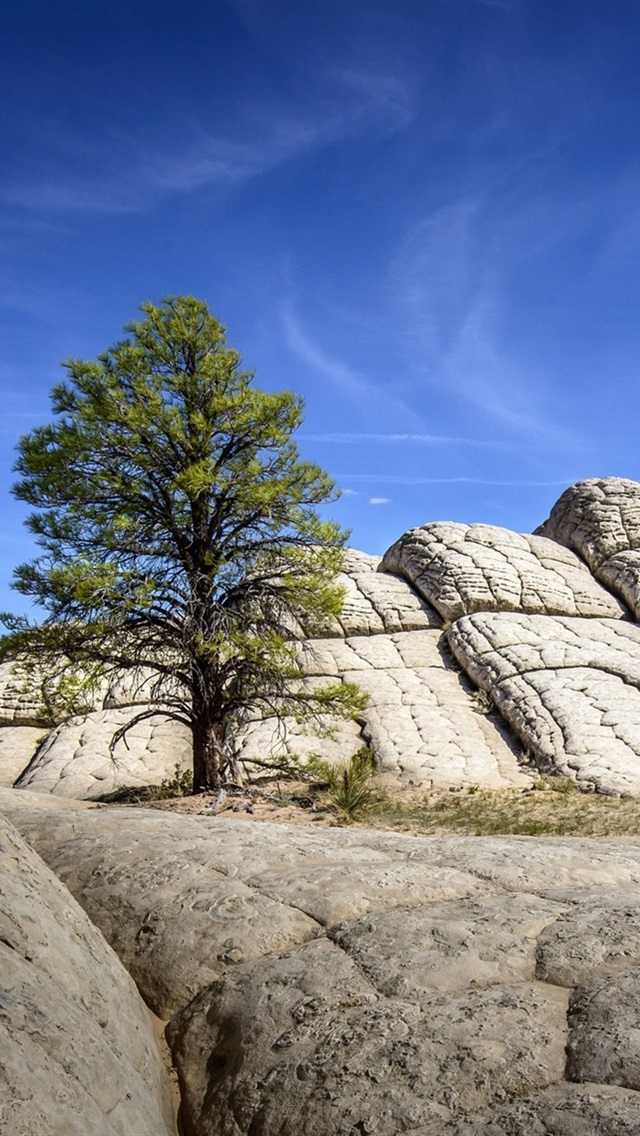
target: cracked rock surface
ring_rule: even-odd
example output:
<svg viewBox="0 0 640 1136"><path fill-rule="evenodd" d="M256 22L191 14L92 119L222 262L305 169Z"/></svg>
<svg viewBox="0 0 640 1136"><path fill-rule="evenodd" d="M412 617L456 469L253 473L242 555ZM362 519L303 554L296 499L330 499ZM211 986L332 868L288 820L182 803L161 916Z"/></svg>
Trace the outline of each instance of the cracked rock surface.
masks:
<svg viewBox="0 0 640 1136"><path fill-rule="evenodd" d="M129 709L100 710L81 718L75 718L57 727L48 737L16 783L16 787L78 799L92 799L112 792L125 785L133 787L157 784L174 774L176 765L181 769L191 769L192 757L190 732L186 727L159 714L135 724L110 753L110 745L115 732L131 718Z"/></svg>
<svg viewBox="0 0 640 1136"><path fill-rule="evenodd" d="M475 710L470 687L442 650L440 630L425 630L385 635L365 636L309 641L303 647L303 665L307 674L328 677L340 677L355 684L368 695L368 703L362 714L362 735L372 749L381 772L407 784L431 786L480 784L494 788L528 785L530 778L519 765L513 746L492 720Z"/></svg>
<svg viewBox="0 0 640 1136"><path fill-rule="evenodd" d="M504 718L534 756L538 764L576 778L578 783L607 793L640 794L640 626L622 621L542 617L507 613L476 614L457 621L447 635L452 652L475 683L488 692Z"/></svg>
<svg viewBox="0 0 640 1136"><path fill-rule="evenodd" d="M342 612L334 627L334 634L342 636L403 632L440 627L442 622L437 612L418 595L407 581L400 576L378 571L381 562L379 558L348 549L345 553L344 571L337 578L344 590L344 603Z"/></svg>
<svg viewBox="0 0 640 1136"><path fill-rule="evenodd" d="M47 724L47 719L42 705L42 701L33 683L28 683L17 671L13 663L0 663L0 727L9 726L22 726L41 727Z"/></svg>
<svg viewBox="0 0 640 1136"><path fill-rule="evenodd" d="M377 771L386 782L429 788L477 786L492 789L528 786L531 774L522 764L522 746L541 771L570 776L581 788L616 794L640 795L640 483L607 478L577 483L564 493L537 534L523 535L490 525L435 522L406 532L382 558L347 549L341 581L345 596L343 614L322 630L291 629L299 637L305 683L350 681L360 687L369 700L357 721L325 721L330 728L320 733L290 720L283 725L257 714L236 740L241 762L249 764L295 757L305 762L312 754L333 762L345 761L365 743L371 747ZM0 668L0 781L10 785L20 773L19 787L75 798L96 798L121 788L157 784L191 763L189 734L164 717L137 725L119 747L114 764L108 749L114 731L148 703L158 677L149 672L122 676L97 698L95 711L54 730L25 771L18 767L33 757L33 737L25 734L38 720L37 700L6 666ZM492 699L483 704L469 679Z"/></svg>
<svg viewBox="0 0 640 1136"><path fill-rule="evenodd" d="M261 841L266 826L242 828L228 846L224 838L226 830L204 818L174 818L165 814L116 809L41 814L28 809L28 796L15 793L18 804L12 816L29 841L72 892L120 956L154 1012L165 1019L232 964L296 946L321 934L324 925L381 908L483 892L486 886L467 873L445 865L426 876L422 867L384 852L336 855L331 842L303 829L282 852L277 839L288 830L275 825L270 847ZM300 876L298 858L307 858L306 872Z"/></svg>
<svg viewBox="0 0 640 1136"><path fill-rule="evenodd" d="M130 965L136 951L137 981L145 991L162 988L177 1011L167 1031L184 1094L181 1121L188 1136L360 1136L365 1132L381 1136L631 1136L640 1133L638 1013L640 998L640 839L426 838L368 830L314 829L208 817L187 818L118 808L59 808L51 797L30 807L31 794L2 791L0 806L69 886ZM292 916L287 943L254 934L262 924L260 901L269 901L273 928ZM146 934L159 910L179 965Z"/></svg>
<svg viewBox="0 0 640 1136"><path fill-rule="evenodd" d="M567 548L543 536L520 534L491 525L435 522L408 531L386 552L381 565L382 570L404 575L427 602L433 605L445 620L452 621L477 611L514 611L537 614L620 618L626 614L626 608L596 581L578 557Z"/></svg>
<svg viewBox="0 0 640 1136"><path fill-rule="evenodd" d="M575 551L585 560L595 577L625 601L636 619L640 618L640 483L620 478L589 479L579 482L565 491L553 507L549 518L537 531Z"/></svg>
<svg viewBox="0 0 640 1136"><path fill-rule="evenodd" d="M105 940L55 876L0 813L0 1132L5 1136L85 1136L91 1132L105 1136L171 1136L174 1130L164 1070L159 1059L148 1013L132 981Z"/></svg>

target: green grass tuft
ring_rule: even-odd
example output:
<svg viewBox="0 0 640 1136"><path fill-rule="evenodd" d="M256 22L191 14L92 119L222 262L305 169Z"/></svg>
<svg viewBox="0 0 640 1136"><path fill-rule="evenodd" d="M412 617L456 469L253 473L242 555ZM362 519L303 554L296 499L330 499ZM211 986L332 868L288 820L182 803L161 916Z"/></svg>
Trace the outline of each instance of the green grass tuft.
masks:
<svg viewBox="0 0 640 1136"><path fill-rule="evenodd" d="M363 816L373 807L379 795L371 784L371 779L374 771L373 756L369 748L365 746L359 750L346 762L334 763L315 757L311 758L307 766L307 770L312 782L317 782L324 791L320 802L348 822Z"/></svg>

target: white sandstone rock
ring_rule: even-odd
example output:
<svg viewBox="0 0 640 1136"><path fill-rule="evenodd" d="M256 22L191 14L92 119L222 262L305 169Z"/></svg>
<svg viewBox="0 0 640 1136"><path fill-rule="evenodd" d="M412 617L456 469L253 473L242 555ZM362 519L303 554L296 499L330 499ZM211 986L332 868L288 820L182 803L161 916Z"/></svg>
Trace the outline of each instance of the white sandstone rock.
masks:
<svg viewBox="0 0 640 1136"><path fill-rule="evenodd" d="M8 787L12 786L29 764L42 740L46 737L46 728L35 726L0 726L0 785Z"/></svg>
<svg viewBox="0 0 640 1136"><path fill-rule="evenodd" d="M98 712L72 720L58 727L51 733L17 783L16 787L82 799L97 798L111 793L122 787L140 787L157 784L174 774L176 765L183 769L191 768L192 761L191 736L187 728L159 713L134 725L118 743L112 755L109 747L116 731L132 718L128 708Z"/></svg>
<svg viewBox="0 0 640 1136"><path fill-rule="evenodd" d="M14 663L0 663L0 726L11 726L18 725L36 727L41 727L50 721L44 708L42 698L38 691L36 683L27 679Z"/></svg>
<svg viewBox="0 0 640 1136"><path fill-rule="evenodd" d="M440 632L434 629L391 634L308 641L300 647L305 673L329 678L338 677L355 684L368 695L368 702L361 715L362 735L372 748L379 771L401 782L428 787L477 784L495 788L530 784L530 776L518 763L514 750L493 720L475 711L469 686L442 649Z"/></svg>
<svg viewBox="0 0 640 1136"><path fill-rule="evenodd" d="M108 1136L171 1136L173 1128L166 1076L158 1055L149 1016L132 981L111 949L65 888L26 844L4 817L0 816L0 1132L5 1136L87 1136L88 1132Z"/></svg>
<svg viewBox="0 0 640 1136"><path fill-rule="evenodd" d="M640 482L614 477L598 479L588 479L575 483L564 492L552 508L550 516L536 532L572 549L582 557L593 571L615 554L631 549L640 549Z"/></svg>
<svg viewBox="0 0 640 1136"><path fill-rule="evenodd" d="M167 1032L185 1086L184 1107L190 1129L202 1136L231 1136L241 1132L317 1136L369 1132L390 1136L446 1120L459 1111L472 1112L517 1093L523 1085L530 1090L562 1079L565 1063L567 991L534 983L492 986L445 995L431 994L419 999L386 998L378 994L344 953L323 940L276 959L264 959L241 968L205 991L171 1022ZM203 1063L212 1072L202 1077Z"/></svg>
<svg viewBox="0 0 640 1136"><path fill-rule="evenodd" d="M440 627L442 622L437 612L422 599L406 580L399 575L379 572L380 558L349 549L345 553L344 571L339 574L336 582L342 587L344 595L343 606L340 616L318 632L314 631L314 637L369 635Z"/></svg>
<svg viewBox="0 0 640 1136"><path fill-rule="evenodd" d="M640 839L427 838L363 829L323 829L206 817L186 818L141 809L99 808L4 789L0 804L74 892L133 970L152 1005L181 1008L168 1031L181 1078L184 1127L195 1136L290 1136L369 1132L386 1136L617 1136L639 1131L640 1093L620 1086L637 1083L640 936L639 925Z"/></svg>
<svg viewBox="0 0 640 1136"><path fill-rule="evenodd" d="M614 618L624 616L627 610L597 582L575 554L545 537L519 534L491 525L436 522L408 531L386 552L381 565L382 570L402 574L445 620L453 621L464 615L482 611L514 611L537 614Z"/></svg>
<svg viewBox="0 0 640 1136"><path fill-rule="evenodd" d="M640 483L621 478L609 477L578 482L565 491L554 506L548 519L537 531L575 551L585 560L596 578L624 599L636 618L640 618Z"/></svg>
<svg viewBox="0 0 640 1136"><path fill-rule="evenodd" d="M457 621L447 634L453 654L478 686L487 691L507 722L540 764L577 779L578 783L605 793L640 794L640 626L622 621L533 616L503 612L471 615Z"/></svg>
<svg viewBox="0 0 640 1136"><path fill-rule="evenodd" d="M570 1001L567 1074L570 1079L616 1085L640 1091L640 1004L638 1000L640 985L640 965L612 975L598 974L596 981L576 989Z"/></svg>

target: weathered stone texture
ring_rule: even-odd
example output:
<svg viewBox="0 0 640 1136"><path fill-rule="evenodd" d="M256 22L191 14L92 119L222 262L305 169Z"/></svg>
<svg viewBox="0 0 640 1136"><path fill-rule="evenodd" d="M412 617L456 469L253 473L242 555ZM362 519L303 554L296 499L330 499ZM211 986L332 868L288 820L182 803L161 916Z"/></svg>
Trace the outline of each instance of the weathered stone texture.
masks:
<svg viewBox="0 0 640 1136"><path fill-rule="evenodd" d="M14 805L3 803L27 838L69 888L123 960L151 1007L162 1017L168 1017L232 964L301 944L321 933L321 926L402 903L412 904L476 894L487 889L471 875L447 866L425 873L424 868L387 852L384 841L379 851L337 853L333 842L322 834L302 830L291 840L285 827L240 825L238 831L204 817L189 820L158 813L115 809L51 812L51 819L28 808L29 795L16 793ZM305 858L305 873L299 873L298 858ZM272 841L263 841L270 828Z"/></svg>
<svg viewBox="0 0 640 1136"><path fill-rule="evenodd" d="M183 1091L183 1125L189 1136L362 1136L593 1136L638 1136L640 1119L637 1006L640 1000L640 839L424 838L380 831L304 828L207 817L187 818L120 808L103 809L3 790L0 804L67 883L132 967L147 997L180 1009L168 1031ZM276 942L287 918L289 939Z"/></svg>
<svg viewBox="0 0 640 1136"><path fill-rule="evenodd" d="M132 981L110 948L63 886L0 815L0 1133L4 1136L129 1136L170 1136L173 1130L168 1090L147 1012Z"/></svg>
<svg viewBox="0 0 640 1136"><path fill-rule="evenodd" d="M305 725L291 718L286 718L281 721L274 718L266 718L249 723L240 738L239 761L247 768L259 768L255 763L264 762L269 763L284 759L298 759L304 764L313 754L327 761L338 763L346 761L362 747L363 741L360 724L352 719L343 720L334 716L322 715L316 724Z"/></svg>
<svg viewBox="0 0 640 1136"><path fill-rule="evenodd" d="M453 654L476 684L490 694L497 708L539 763L575 777L579 784L609 793L640 794L640 626L622 621L557 618L501 613L471 615L456 622L447 635Z"/></svg>
<svg viewBox="0 0 640 1136"><path fill-rule="evenodd" d="M567 1075L571 1080L598 1082L622 1086L638 1091L640 1086L640 965L620 973L603 976L599 974L593 982L574 991L570 1005Z"/></svg>
<svg viewBox="0 0 640 1136"><path fill-rule="evenodd" d="M640 483L620 478L612 478L583 480L568 488L555 504L548 519L537 531L573 550L584 558L596 578L621 597L632 611L636 619L640 619Z"/></svg>
<svg viewBox="0 0 640 1136"><path fill-rule="evenodd" d="M594 571L616 553L632 549L640 549L640 482L614 477L599 479L589 479L578 482L567 489L556 502L547 521L540 526L537 532L577 552Z"/></svg>
<svg viewBox="0 0 640 1136"><path fill-rule="evenodd" d="M625 607L596 582L578 556L545 537L519 534L491 525L436 522L408 531L386 552L381 565L382 570L404 575L424 599L448 622L478 611L514 611L537 614L619 618L626 614Z"/></svg>
<svg viewBox="0 0 640 1136"><path fill-rule="evenodd" d="M352 549L345 549L343 571L337 576L337 583L343 588L344 602L340 616L328 622L324 628L310 632L303 628L298 629L300 637L342 637L350 635L390 634L399 631L419 630L441 626L442 622L437 612L427 604L401 576L379 572L380 558Z"/></svg>
<svg viewBox="0 0 640 1136"><path fill-rule="evenodd" d="M580 1085L563 1082L527 1096L510 1104L479 1116L460 1119L434 1127L428 1126L415 1129L410 1136L637 1136L640 1131L640 1093L600 1084L586 1084Z"/></svg>
<svg viewBox="0 0 640 1136"><path fill-rule="evenodd" d="M640 897L625 895L621 903L616 889L612 896L588 894L573 909L566 911L540 934L537 945L536 978L562 986L586 986L603 977L617 974L633 967L640 970Z"/></svg>
<svg viewBox="0 0 640 1136"><path fill-rule="evenodd" d="M29 764L46 732L41 726L1 726L0 731L0 785L11 787Z"/></svg>
<svg viewBox="0 0 640 1136"><path fill-rule="evenodd" d="M363 635L412 631L440 627L442 622L436 611L422 600L407 582L398 575L367 571L340 575L339 580L344 589L344 605L338 621L341 635Z"/></svg>
<svg viewBox="0 0 640 1136"><path fill-rule="evenodd" d="M380 771L408 784L431 786L479 784L495 788L528 784L529 777L518 764L513 748L492 721L475 710L469 686L453 666L441 646L441 633L435 629L402 633L309 641L302 649L303 666L307 674L352 681L368 695L368 703L362 714L362 735L372 748Z"/></svg>
<svg viewBox="0 0 640 1136"><path fill-rule="evenodd" d="M330 938L346 951L381 995L412 1000L439 993L450 993L499 983L530 982L536 980L537 943L541 932L550 922L553 926L567 905L532 895L506 893L432 903L411 909L395 909L337 925L330 932Z"/></svg>
<svg viewBox="0 0 640 1136"><path fill-rule="evenodd" d="M329 1133L372 1132L390 1136L447 1118L461 1107L471 1113L524 1087L530 1090L563 1078L565 1058L567 994L562 989L534 984L498 985L443 997L435 995L418 1000L379 997L345 955L323 940L284 957L255 962L206 991L172 1022L167 1033L185 1080L188 1124L202 1136L235 1136L248 1131L264 1136ZM225 1076L190 1076L204 1050L218 1074L223 1059Z"/></svg>
<svg viewBox="0 0 640 1136"><path fill-rule="evenodd" d="M91 799L103 796L125 786L134 787L157 784L174 774L176 765L185 770L192 765L191 735L186 727L159 714L135 724L110 753L110 745L116 731L132 718L130 711L123 708L118 710L99 711L82 718L76 718L58 727L51 733L17 783L18 788L51 793L66 797Z"/></svg>
<svg viewBox="0 0 640 1136"><path fill-rule="evenodd" d="M637 635L628 612L640 612L640 484L612 478L578 483L563 495L538 535L522 535L489 525L436 522L406 532L382 558L347 549L341 581L346 595L343 613L321 632L296 629L307 684L346 680L362 688L369 702L356 722L326 719L324 732L255 715L236 740L243 766L285 757L306 760L312 753L334 762L346 761L366 741L382 778L394 783L431 787L477 785L489 788L526 786L531 780L520 759L518 738L538 766L575 777L581 787L615 793L640 794L640 658ZM0 735L0 777L7 781L20 773L20 787L91 799L128 787L158 783L192 762L189 732L161 717L136 726L111 759L108 746L115 729L158 698L157 675L147 670L118 676L94 694L95 711L55 730L28 769L21 771L22 749L1 772L3 743L9 752L14 739ZM36 721L38 702L6 665L0 668L0 723ZM441 640L442 619L454 623L448 638L457 663L493 699L496 715L478 701L466 678L453 667ZM596 580L589 569L627 601L629 608Z"/></svg>
<svg viewBox="0 0 640 1136"><path fill-rule="evenodd" d="M46 725L48 720L39 694L35 684L26 680L15 665L10 663L0 663L0 726L8 726L19 725L35 727Z"/></svg>

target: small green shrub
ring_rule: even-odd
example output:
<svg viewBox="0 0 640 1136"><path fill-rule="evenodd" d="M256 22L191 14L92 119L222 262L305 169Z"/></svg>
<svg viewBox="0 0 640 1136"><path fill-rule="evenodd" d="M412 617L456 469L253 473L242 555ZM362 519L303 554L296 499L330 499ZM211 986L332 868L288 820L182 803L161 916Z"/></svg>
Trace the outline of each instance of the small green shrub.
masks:
<svg viewBox="0 0 640 1136"><path fill-rule="evenodd" d="M374 770L373 756L369 747L363 745L347 762L333 763L314 756L309 760L307 768L312 779L317 781L325 790L324 799L327 806L347 821L353 820L365 813L372 805L376 795L371 780Z"/></svg>
<svg viewBox="0 0 640 1136"><path fill-rule="evenodd" d="M567 794L579 792L579 788L577 784L573 779L559 775L549 776L540 775L536 777L533 783L533 789L539 791L550 791L558 793Z"/></svg>
<svg viewBox="0 0 640 1136"><path fill-rule="evenodd" d="M156 799L160 800L191 795L193 791L193 775L192 770L188 769L181 770L180 764L176 764L173 777L167 779L163 779L159 786L155 787L152 791L152 799Z"/></svg>

